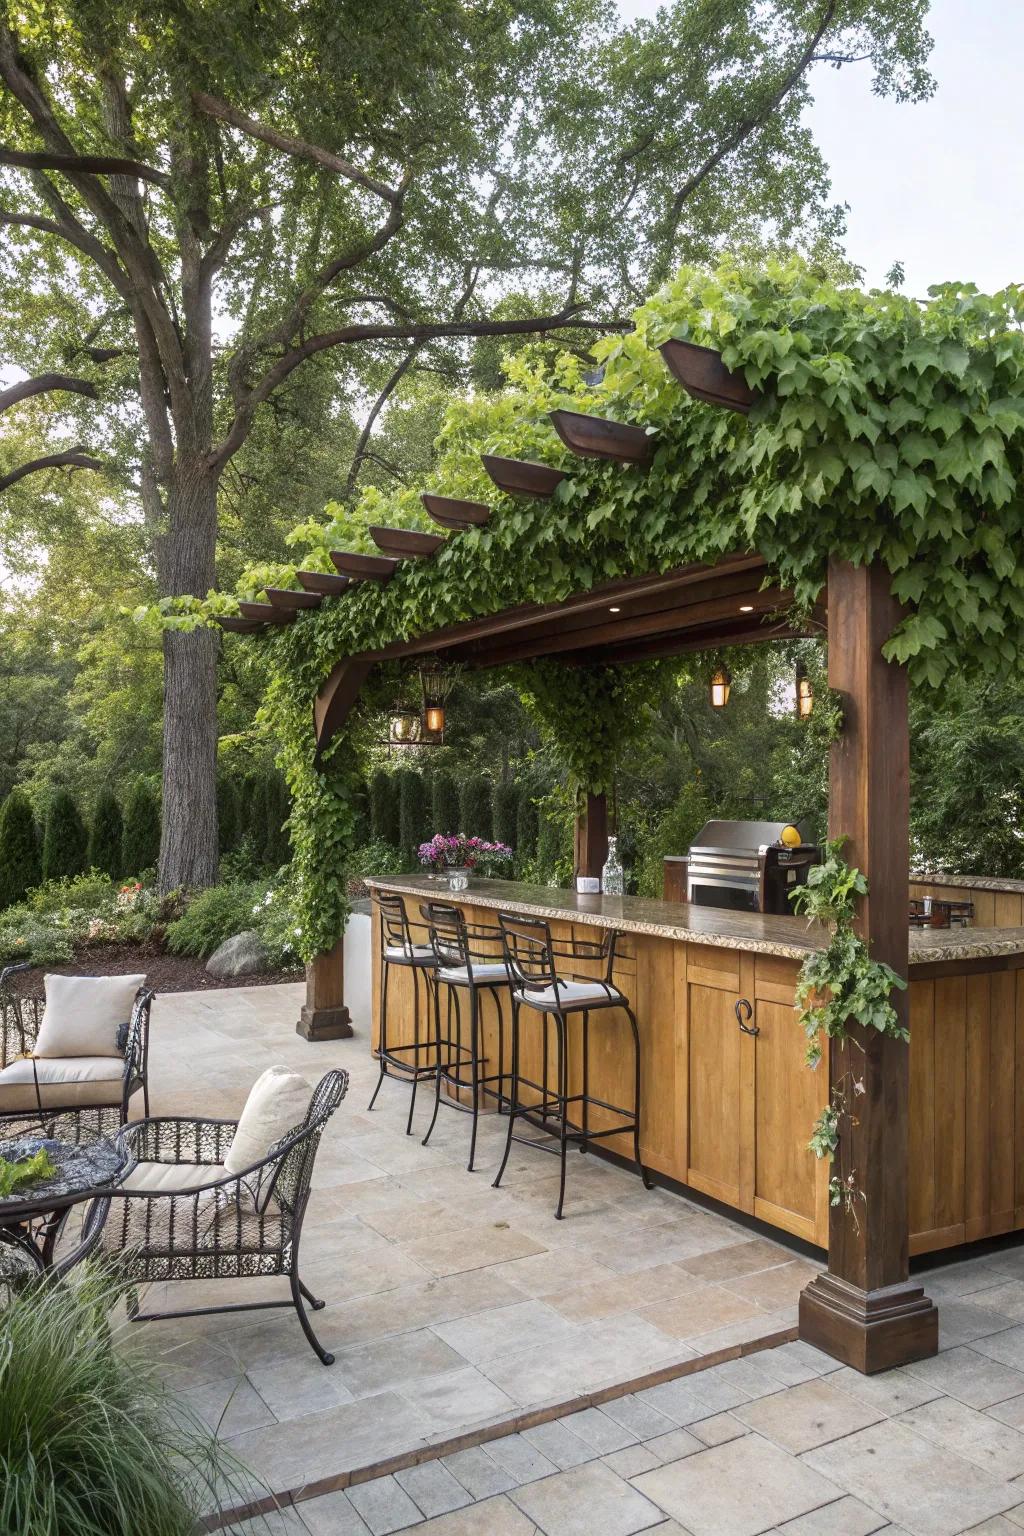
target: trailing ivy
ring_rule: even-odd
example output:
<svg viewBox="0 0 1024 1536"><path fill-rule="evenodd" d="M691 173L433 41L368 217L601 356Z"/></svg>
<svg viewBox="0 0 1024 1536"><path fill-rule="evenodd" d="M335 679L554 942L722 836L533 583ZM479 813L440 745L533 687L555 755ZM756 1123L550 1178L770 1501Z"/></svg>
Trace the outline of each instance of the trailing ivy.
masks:
<svg viewBox="0 0 1024 1536"><path fill-rule="evenodd" d="M846 864L841 855L843 838L826 843L824 861L809 871L807 882L793 892L793 907L830 930L828 947L809 956L802 964L795 996L807 1042L806 1064L817 1068L829 1040L845 1044L852 1024L907 1043L910 1034L890 999L894 989L905 990L908 983L885 964L871 958L866 942L854 931L857 899L868 894L868 882L860 871ZM858 1077L849 1073L831 1087L829 1102L815 1123L808 1146L816 1156L834 1163L844 1118L849 1117L849 1097L861 1091ZM833 1206L843 1202L849 1209L861 1195L852 1172L844 1181L833 1175L830 1180L830 1199Z"/></svg>
<svg viewBox="0 0 1024 1536"><path fill-rule="evenodd" d="M752 271L729 263L713 272L685 268L636 312L633 332L597 343L601 383L586 382L583 361L565 355L549 369L527 348L509 363L509 389L453 402L439 438L432 490L492 505L489 524L451 536L433 559L403 562L386 587L366 582L255 642L267 658L271 681L265 713L278 734L293 800L292 837L298 864L313 877L303 943L308 956L335 941L345 917L343 864L351 850L354 724L336 741L325 764L315 767L310 703L337 659L523 602L554 603L601 582L754 549L766 559L770 576L807 609L821 592L830 557L885 565L907 614L885 647L889 658L906 663L913 683L939 685L954 667L998 676L1024 646L1024 566L1016 556L1024 529L1024 401L1024 289L1013 286L990 298L966 284L935 288L923 304L895 293L838 288L795 259ZM331 547L365 547L369 523L429 527L415 487L388 494L368 490L355 512L332 503L324 521L296 528L291 540L301 566L331 570ZM672 380L656 348L672 337L716 348L761 396L747 417L695 403ZM548 413L560 406L639 423L656 438L647 469L573 458L554 433ZM557 709L544 682L529 691L573 758L579 787L601 788L611 771L600 722L592 715L593 748L585 739L583 702L598 678L564 670ZM481 464L482 451L538 459L569 471L550 502L526 502L496 493ZM213 594L206 603L167 599L158 607L162 623L185 628L236 608L236 598ZM266 584L295 584L292 566L262 566L245 574L242 593L256 596ZM840 970L858 963L837 948L832 957Z"/></svg>

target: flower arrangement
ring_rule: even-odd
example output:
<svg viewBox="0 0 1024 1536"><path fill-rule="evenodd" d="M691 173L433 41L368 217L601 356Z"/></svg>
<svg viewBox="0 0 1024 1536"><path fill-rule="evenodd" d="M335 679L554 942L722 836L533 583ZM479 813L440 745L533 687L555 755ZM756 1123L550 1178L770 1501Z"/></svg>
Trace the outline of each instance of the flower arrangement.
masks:
<svg viewBox="0 0 1024 1536"><path fill-rule="evenodd" d="M418 857L421 864L436 869L466 868L472 869L482 865L488 867L505 864L512 859L512 850L508 845L498 842L491 842L460 833L452 835L438 834L418 847Z"/></svg>

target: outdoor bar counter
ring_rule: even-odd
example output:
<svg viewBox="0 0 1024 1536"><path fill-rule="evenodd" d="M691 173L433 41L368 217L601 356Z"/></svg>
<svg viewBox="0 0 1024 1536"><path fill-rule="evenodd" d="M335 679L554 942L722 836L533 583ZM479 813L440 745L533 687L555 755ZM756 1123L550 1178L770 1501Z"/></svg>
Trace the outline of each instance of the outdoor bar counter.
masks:
<svg viewBox="0 0 1024 1536"><path fill-rule="evenodd" d="M404 895L411 922L420 919L419 904L434 899L459 905L470 924L494 926L496 910L546 918L557 941L593 937L595 928L618 931L615 979L639 1017L642 1064L641 1152L646 1165L655 1172L823 1248L828 1246L828 1167L806 1149L811 1126L828 1099L828 1072L806 1068L804 1037L794 1014L794 991L801 960L827 940L800 917L747 913L644 898L577 895L574 891L472 879L468 889L451 894L444 879L411 876L370 880L371 887ZM1024 926L995 926L994 911L987 925L910 933L910 1253L928 1252L1024 1227ZM630 1066L620 1029L592 1030L590 1065L592 1091L613 1104L627 1101ZM394 976L389 997L389 1038L413 1039L409 973ZM1022 902L1024 882L964 882L976 904L983 889ZM485 1049L491 1062L497 1059L497 1016L492 1000L482 995ZM523 1032L523 1073L538 1078L540 1029ZM373 1038L378 1033L380 928L373 922ZM596 974L593 962L565 960L562 967L581 975ZM630 1159L626 1138L612 1137L604 1145ZM941 877L928 877L928 888L950 890ZM743 998L750 1003L750 1019L736 1006Z"/></svg>

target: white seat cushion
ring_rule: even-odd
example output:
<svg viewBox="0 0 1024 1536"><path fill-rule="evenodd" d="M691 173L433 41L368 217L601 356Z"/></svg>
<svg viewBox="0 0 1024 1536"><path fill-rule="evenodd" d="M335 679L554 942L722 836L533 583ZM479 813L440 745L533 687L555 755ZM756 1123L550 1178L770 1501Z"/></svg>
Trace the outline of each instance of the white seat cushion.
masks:
<svg viewBox="0 0 1024 1536"><path fill-rule="evenodd" d="M220 1165L150 1162L139 1162L118 1188L155 1194L168 1192L193 1190L211 1184L228 1176L226 1169Z"/></svg>
<svg viewBox="0 0 1024 1536"><path fill-rule="evenodd" d="M433 963L435 958L432 946L428 945L413 945L410 949L399 944L385 947L385 958L390 961L412 963Z"/></svg>
<svg viewBox="0 0 1024 1536"><path fill-rule="evenodd" d="M104 1055L96 1057L70 1056L57 1059L18 1059L0 1072L0 1113L35 1110L40 1102L44 1108L69 1108L81 1106L111 1106L120 1104L125 1063L121 1057ZM39 1083L39 1095L37 1100L36 1075Z"/></svg>
<svg viewBox="0 0 1024 1536"><path fill-rule="evenodd" d="M301 1075L283 1066L274 1066L266 1070L252 1086L224 1161L225 1172L237 1175L265 1158L273 1145L302 1124L308 1110L313 1092L312 1085Z"/></svg>
<svg viewBox="0 0 1024 1536"><path fill-rule="evenodd" d="M146 978L145 974L95 977L82 977L47 974L44 979L46 1004L35 1047L35 1055L45 1058L119 1056L118 1033L129 1022L136 997Z"/></svg>
<svg viewBox="0 0 1024 1536"><path fill-rule="evenodd" d="M608 988L598 982L584 982L559 979L557 998L553 987L538 989L524 989L517 994L524 1003L537 1008L552 1010L558 1008L580 1008L589 1004L608 1003L609 995L617 1000L622 996L613 988Z"/></svg>
<svg viewBox="0 0 1024 1536"><path fill-rule="evenodd" d="M504 962L497 963L481 963L472 965L472 975L475 982L482 985L505 984L509 980ZM438 973L438 980L454 985L469 985L468 971L466 967L442 968Z"/></svg>

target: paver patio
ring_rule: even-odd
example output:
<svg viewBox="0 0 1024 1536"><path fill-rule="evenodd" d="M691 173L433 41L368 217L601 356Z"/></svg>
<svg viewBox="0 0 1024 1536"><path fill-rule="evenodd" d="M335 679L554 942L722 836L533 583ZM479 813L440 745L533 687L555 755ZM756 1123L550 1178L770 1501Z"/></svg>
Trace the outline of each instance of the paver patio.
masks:
<svg viewBox="0 0 1024 1536"><path fill-rule="evenodd" d="M798 1342L771 1348L430 1460L430 1446L475 1428L486 1435L524 1410L558 1402L788 1326L810 1266L788 1250L662 1190L645 1195L632 1175L590 1158L573 1164L566 1221L553 1222L551 1167L542 1154L521 1149L502 1191L489 1188L501 1127L483 1125L479 1173L464 1172L466 1121L443 1114L429 1148L403 1135L407 1092L387 1084L372 1115L364 1113L374 1073L363 1038L310 1046L293 1034L299 988L267 987L160 999L153 1028L154 1112L237 1113L251 1079L273 1061L287 1062L314 1078L333 1064L349 1069L353 1084L323 1143L303 1244L305 1276L328 1303L315 1322L338 1362L327 1370L314 1360L290 1312L163 1322L131 1333L231 1446L277 1492L299 1500L271 1517L269 1530L296 1536L378 1536L414 1528L425 1536L622 1536L653 1529L665 1536L904 1536L1011 1536L1024 1526L1024 1249L935 1269L927 1286L941 1306L942 1352L933 1360L867 1379ZM404 1451L424 1457L421 1463L316 1498L301 1498L303 1484L364 1468ZM226 1284L178 1288L177 1305L236 1298ZM236 1299L277 1293L269 1281L240 1285Z"/></svg>

